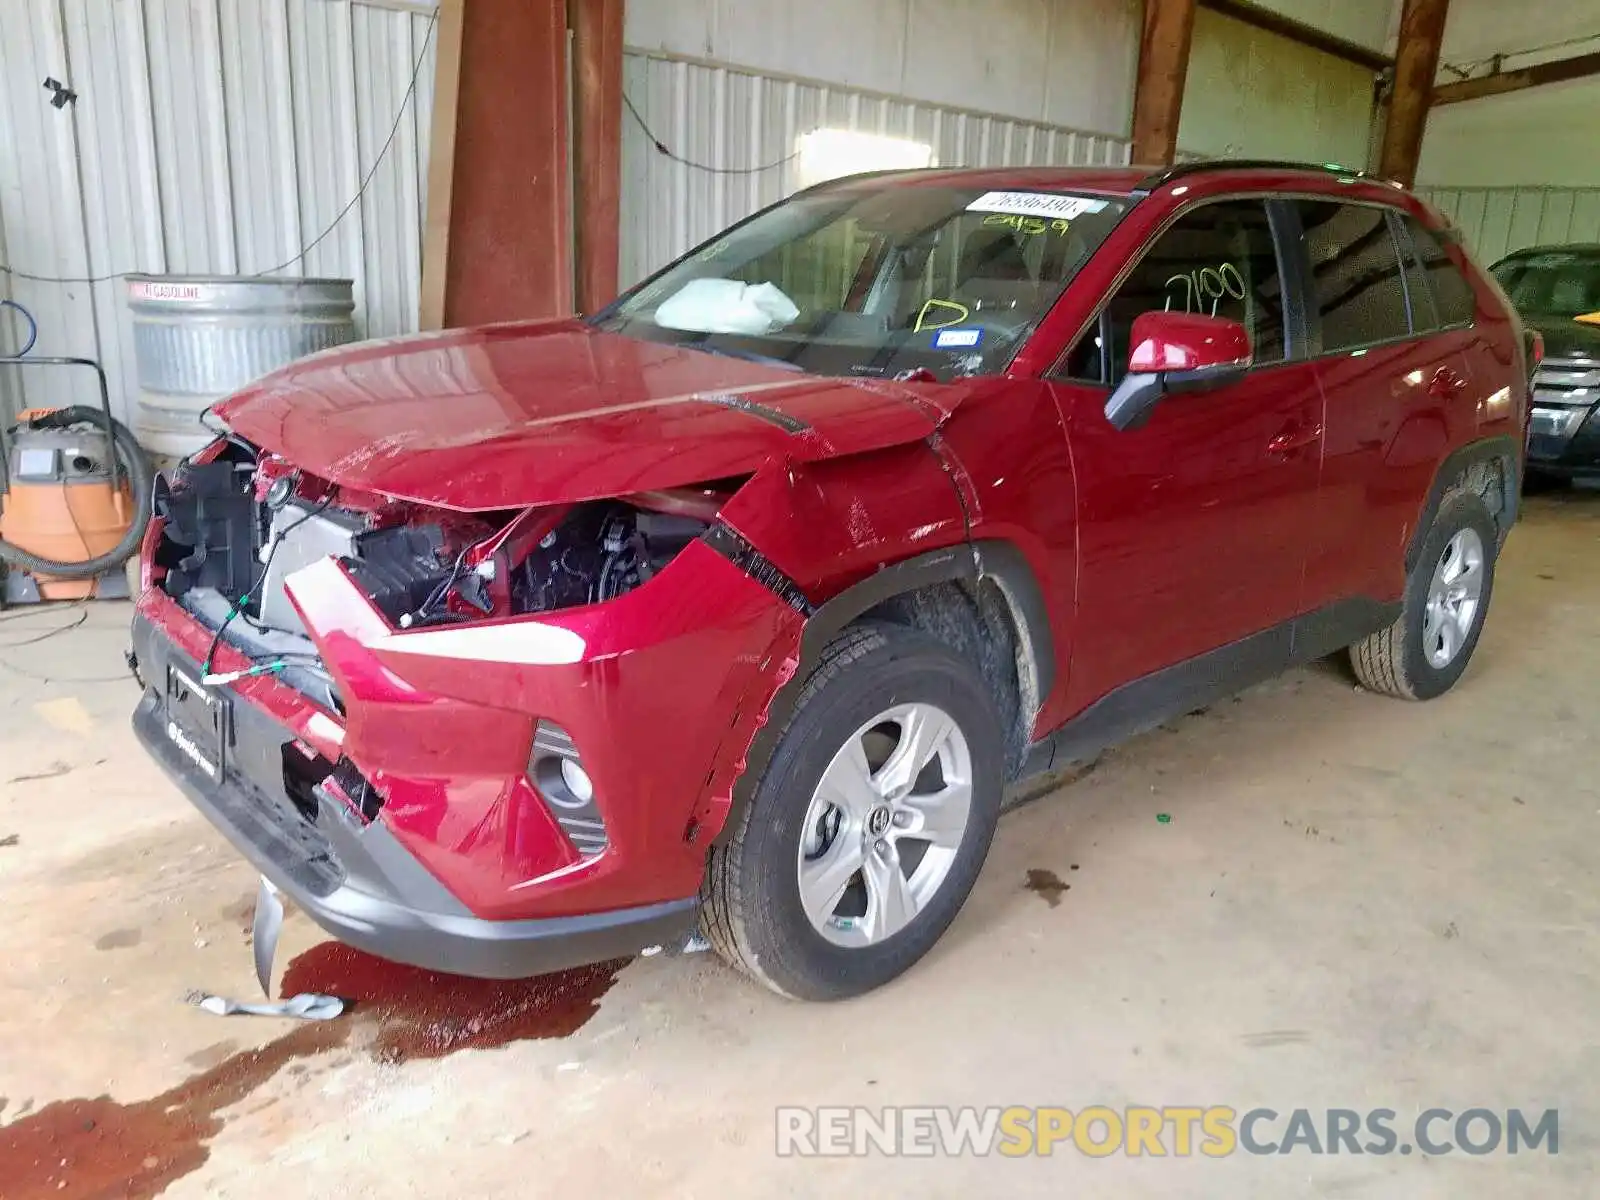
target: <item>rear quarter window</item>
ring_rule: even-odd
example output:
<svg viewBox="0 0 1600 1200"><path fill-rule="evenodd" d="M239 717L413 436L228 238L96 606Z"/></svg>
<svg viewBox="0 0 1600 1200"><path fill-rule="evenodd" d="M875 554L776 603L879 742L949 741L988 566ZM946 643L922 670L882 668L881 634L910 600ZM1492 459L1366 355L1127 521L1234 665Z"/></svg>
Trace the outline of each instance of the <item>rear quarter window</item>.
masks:
<svg viewBox="0 0 1600 1200"><path fill-rule="evenodd" d="M1439 323L1443 327L1469 325L1475 320L1476 306L1475 293L1436 235L1414 218L1408 216L1403 218L1430 287L1438 312Z"/></svg>

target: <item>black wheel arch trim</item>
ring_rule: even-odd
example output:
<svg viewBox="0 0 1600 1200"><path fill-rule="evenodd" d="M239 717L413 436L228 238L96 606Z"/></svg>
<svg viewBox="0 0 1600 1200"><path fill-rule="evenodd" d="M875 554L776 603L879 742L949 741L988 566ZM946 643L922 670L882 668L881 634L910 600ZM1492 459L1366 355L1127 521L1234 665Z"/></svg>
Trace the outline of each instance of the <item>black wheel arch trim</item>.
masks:
<svg viewBox="0 0 1600 1200"><path fill-rule="evenodd" d="M1416 526L1412 533L1406 550L1405 567L1408 573L1414 568L1446 491L1461 474L1476 464L1492 460L1504 460L1509 474L1505 482L1503 533L1514 525L1519 515L1522 475L1524 469L1522 449L1517 439L1509 435L1499 435L1478 440L1457 448L1442 461L1436 471Z"/></svg>
<svg viewBox="0 0 1600 1200"><path fill-rule="evenodd" d="M1015 545L999 539L982 539L920 554L887 566L816 607L809 615L801 637L799 666L771 700L765 721L752 740L745 757L745 767L733 786L730 809L713 842L721 842L733 832L775 750L778 738L792 716L804 685L828 644L853 621L891 598L939 584L955 582L974 584L988 578L997 584L1032 664L1038 704L1049 694L1055 679L1054 641L1041 587L1027 559Z"/></svg>

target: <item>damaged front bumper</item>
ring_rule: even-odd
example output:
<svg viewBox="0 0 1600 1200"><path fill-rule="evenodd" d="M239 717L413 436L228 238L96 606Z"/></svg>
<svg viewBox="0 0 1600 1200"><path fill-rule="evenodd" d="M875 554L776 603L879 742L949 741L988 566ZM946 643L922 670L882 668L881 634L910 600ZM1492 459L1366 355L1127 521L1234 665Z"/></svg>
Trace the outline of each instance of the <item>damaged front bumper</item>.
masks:
<svg viewBox="0 0 1600 1200"><path fill-rule="evenodd" d="M157 588L141 598L132 631L138 672L146 686L133 723L142 743L214 825L293 902L341 941L393 960L469 976L521 977L628 954L684 937L693 929L706 846L720 824L751 737L792 666L803 617L704 544L698 544L647 586L607 604L546 615L534 641L558 646L559 654L529 654L531 621L403 633L387 626L331 558L300 574L294 596L334 678L346 711L333 713L270 675L209 689L198 682L213 632ZM600 850L574 842L532 770L543 729L553 724L580 749L606 835ZM212 666L237 670L249 661L223 643Z"/></svg>
<svg viewBox="0 0 1600 1200"><path fill-rule="evenodd" d="M270 755L293 739L288 728L249 703L232 704L228 713L228 751L220 765L221 781L194 758L206 752L168 713L167 697L148 687L132 720L141 743L215 827L263 874L324 929L343 942L385 958L457 974L497 978L520 978L625 955L686 936L694 927L696 900L692 897L607 912L541 919L496 921L476 917L409 853L380 820L365 824L343 804L320 803L310 817L291 803ZM173 668L198 679L198 665L159 636L153 624L142 615L134 621L134 639L141 675L148 681L165 679Z"/></svg>

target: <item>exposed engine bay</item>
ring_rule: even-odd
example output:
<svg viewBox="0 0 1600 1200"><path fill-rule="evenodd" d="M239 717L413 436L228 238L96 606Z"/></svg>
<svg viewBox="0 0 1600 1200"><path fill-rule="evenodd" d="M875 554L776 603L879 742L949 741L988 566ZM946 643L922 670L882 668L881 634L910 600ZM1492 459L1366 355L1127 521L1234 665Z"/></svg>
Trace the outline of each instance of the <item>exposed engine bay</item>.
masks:
<svg viewBox="0 0 1600 1200"><path fill-rule="evenodd" d="M186 463L155 485L155 512L164 525L154 561L159 585L218 635L253 659L270 659L285 681L322 699L324 675L318 655L283 584L294 572L330 556L339 560L388 621L402 629L537 613L612 600L646 583L707 528L738 481L554 507L479 514L436 509L377 495L349 491L299 472L278 457L261 454L240 439L231 439L209 463Z"/></svg>

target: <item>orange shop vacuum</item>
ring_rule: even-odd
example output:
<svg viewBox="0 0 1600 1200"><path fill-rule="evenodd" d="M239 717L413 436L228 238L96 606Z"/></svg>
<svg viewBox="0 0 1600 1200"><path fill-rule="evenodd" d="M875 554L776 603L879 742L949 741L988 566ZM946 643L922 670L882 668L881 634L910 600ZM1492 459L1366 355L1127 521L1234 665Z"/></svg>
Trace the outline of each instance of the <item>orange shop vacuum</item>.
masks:
<svg viewBox="0 0 1600 1200"><path fill-rule="evenodd" d="M0 358L0 371L16 367L93 369L99 382L101 407L71 406L25 411L0 437L0 603L19 604L43 601L126 597L129 593L124 565L137 550L150 519L154 467L127 427L112 419L105 371L91 359L28 356L37 332L30 315L12 302L0 300L0 305L20 310L30 332L20 354Z"/></svg>

